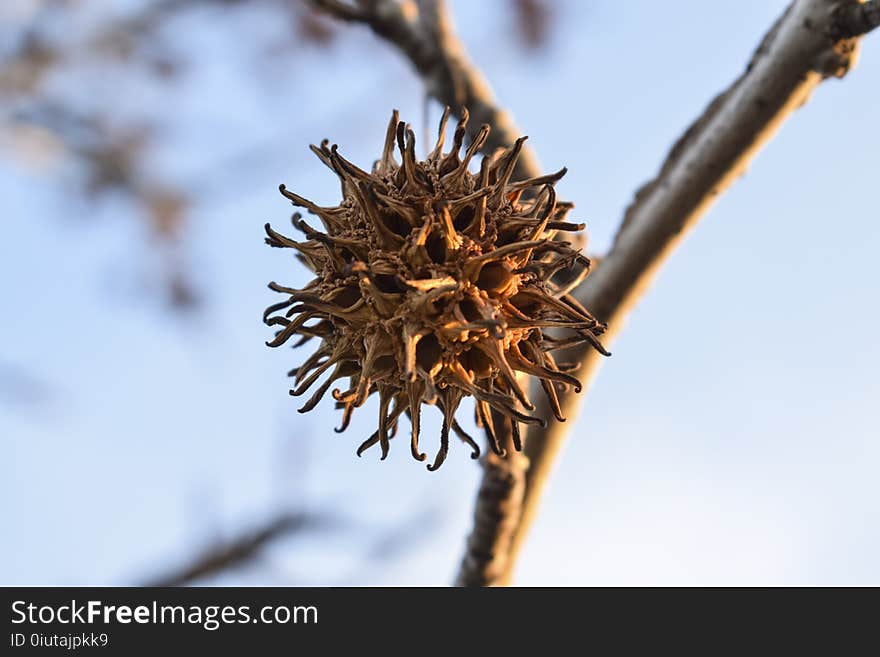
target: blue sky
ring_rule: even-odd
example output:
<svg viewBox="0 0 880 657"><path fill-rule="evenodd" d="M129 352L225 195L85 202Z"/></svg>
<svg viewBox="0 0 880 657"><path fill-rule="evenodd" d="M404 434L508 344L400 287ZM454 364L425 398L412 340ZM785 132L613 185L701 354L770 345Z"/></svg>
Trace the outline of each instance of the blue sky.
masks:
<svg viewBox="0 0 880 657"><path fill-rule="evenodd" d="M46 390L43 404L0 403L0 583L119 584L141 581L281 507L332 513L341 524L274 545L259 562L211 581L262 584L445 584L452 580L467 530L479 472L464 446L455 445L444 468L430 474L397 444L386 462L353 451L375 424L375 401L359 411L346 434L333 434L339 418L328 402L301 416L288 396L285 373L302 355L266 348L260 313L273 300L266 281L303 282L307 273L262 243L262 223L285 224L290 208L276 190L280 182L322 204L336 201L337 182L306 149L326 135L353 161L366 165L377 156L391 108L422 128L421 85L397 54L356 29L330 52L306 49L290 64L268 64L263 76L248 75L238 43L265 32L262 15L231 23L195 12L169 26L166 36L198 62L185 80L168 87L109 79L88 80L88 96L128 111L165 112L169 120L155 166L193 190L196 201L186 239L206 308L189 318L168 315L149 290L150 236L120 201L89 206L48 175L0 159L0 189L7 209L0 258L6 309L0 328L0 361L36 379ZM866 38L859 64L845 80L824 83L682 245L628 322L575 424L518 569L518 584L880 584L878 395L877 294L878 213L880 36ZM463 39L549 171L568 166L559 194L577 203L574 218L587 222L591 252L604 251L635 188L654 174L673 140L744 67L758 41L787 3L775 0L567 3L551 46L537 55L522 52L504 21L489 20L499 2L452 2Z"/></svg>

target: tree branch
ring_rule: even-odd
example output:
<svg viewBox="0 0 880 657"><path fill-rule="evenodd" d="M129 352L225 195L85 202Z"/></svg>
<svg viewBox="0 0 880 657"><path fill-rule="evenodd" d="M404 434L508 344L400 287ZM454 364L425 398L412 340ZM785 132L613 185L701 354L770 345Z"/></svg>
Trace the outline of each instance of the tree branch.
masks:
<svg viewBox="0 0 880 657"><path fill-rule="evenodd" d="M857 41L839 37L842 24L853 34L853 25L866 25L853 19L859 9L865 8L864 16L873 16L872 2L859 7L851 0L795 0L762 41L742 76L718 96L673 147L656 178L642 187L627 210L612 247L602 263L575 293L579 300L609 326L607 342L620 330L630 310L646 291L667 258L718 197L743 173L752 159L794 110L803 105L820 82L831 76L842 77L855 61ZM567 434L566 425L553 422L545 429L530 430L525 448L530 461L521 518L506 562L510 568L491 583L509 583L513 566L535 514L554 461ZM595 377L602 358L591 350L576 350L565 359L581 363L576 375L587 389ZM561 400L564 412L571 420L582 400L567 392ZM538 413L550 411L539 406Z"/></svg>
<svg viewBox="0 0 880 657"><path fill-rule="evenodd" d="M468 58L465 48L455 32L444 0L360 0L354 5L335 0L310 0L315 7L340 20L368 25L375 34L395 47L409 60L426 85L426 92L441 103L450 107L456 116L460 116L462 108L466 107L471 115L468 130L472 138L484 123L491 127L491 132L481 151L489 153L500 147L508 147L522 134L515 124L511 115L498 104L486 79ZM537 176L541 173L533 151L526 147L520 156L513 177L524 179Z"/></svg>
<svg viewBox="0 0 880 657"><path fill-rule="evenodd" d="M513 566L507 562L512 551L512 544L522 510L528 459L513 447L511 419L499 413L493 411L493 426L500 443L506 452L504 457L489 451L482 459L483 474L475 505L473 525L455 583L458 586L483 586L503 576Z"/></svg>
<svg viewBox="0 0 880 657"><path fill-rule="evenodd" d="M625 215L612 249L577 293L579 300L609 326L608 341L619 330L629 310L647 288L663 261L712 203L740 175L757 151L771 138L783 120L805 101L821 80L832 75L842 77L854 61L856 43L852 38L877 27L877 0L861 4L851 0L796 0L770 30L751 60L745 73L715 100L674 146L656 178L641 188ZM357 0L356 7L336 0L311 0L316 6L344 21L363 23L406 55L424 80L429 94L458 112L466 105L473 116L472 130L487 122L493 131L484 151L511 144L520 134L508 113L499 108L483 76L468 59L452 29L444 4L439 0ZM475 513L475 524L456 583L466 585L507 584L554 459L565 437L564 426L553 421L546 430L531 430L525 443L526 457L509 450L509 460L487 457ZM577 374L586 387L594 378L601 358L593 350L570 353L567 359L582 362ZM517 177L540 175L534 156L529 152L520 161ZM580 400L569 393L561 397L565 415L574 417ZM501 438L509 442L510 430L497 426ZM549 418L550 410L541 406L543 395L538 395L540 412Z"/></svg>

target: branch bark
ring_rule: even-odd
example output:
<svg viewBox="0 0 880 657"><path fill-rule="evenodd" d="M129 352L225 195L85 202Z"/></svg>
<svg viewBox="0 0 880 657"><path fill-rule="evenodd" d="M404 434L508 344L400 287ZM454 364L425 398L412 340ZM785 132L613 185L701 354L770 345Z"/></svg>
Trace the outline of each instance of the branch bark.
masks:
<svg viewBox="0 0 880 657"><path fill-rule="evenodd" d="M197 555L186 565L179 570L154 579L144 585L152 587L170 587L187 585L196 580L240 566L256 558L266 546L278 539L304 530L319 524L319 520L307 514L295 513L284 513L271 519L261 526L253 528L229 541L213 546L209 550Z"/></svg>
<svg viewBox="0 0 880 657"><path fill-rule="evenodd" d="M513 567L507 561L512 553L512 545L521 511L521 506L524 494L528 460L522 453L508 450L508 456L502 457L490 452L484 457L482 478L476 501L473 528L466 544L465 553L455 582L456 586L483 586L488 582L502 577Z"/></svg>
<svg viewBox="0 0 880 657"><path fill-rule="evenodd" d="M785 119L807 102L814 89L827 77L842 77L855 62L858 40L839 36L867 32L869 22L852 22L861 6L851 0L795 0L765 36L741 77L719 95L671 149L656 178L642 187L627 210L612 247L602 263L576 292L578 299L609 327L606 339L609 343L622 327L631 309L647 290L665 260L723 192L743 173L755 155L775 134ZM510 568L490 584L509 584L515 562L537 510L541 495L570 425L552 423L544 430L529 431L525 449L530 462L520 520L506 562ZM576 375L587 390L594 379L602 358L593 351L580 350L566 359L581 363ZM569 392L562 400L563 410L571 420L582 401ZM841 31L841 20L846 20L845 31Z"/></svg>
<svg viewBox="0 0 880 657"><path fill-rule="evenodd" d="M340 20L366 25L378 36L399 50L411 63L424 82L429 95L452 109L453 114L460 117L462 109L466 107L470 115L468 130L470 138L478 132L482 124L488 124L492 129L481 151L489 153L500 147L508 147L522 135L509 112L499 105L486 79L470 60L462 43L456 35L448 9L443 0L360 0L354 5L335 0L310 0L315 7ZM514 178L524 179L538 176L541 172L533 150L524 146L514 172Z"/></svg>

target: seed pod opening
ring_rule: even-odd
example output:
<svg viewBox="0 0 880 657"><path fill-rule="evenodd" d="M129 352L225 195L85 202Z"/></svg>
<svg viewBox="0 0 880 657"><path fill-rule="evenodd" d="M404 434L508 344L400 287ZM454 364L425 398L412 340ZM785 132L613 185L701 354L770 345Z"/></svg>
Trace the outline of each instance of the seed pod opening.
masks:
<svg viewBox="0 0 880 657"><path fill-rule="evenodd" d="M504 454L493 429L492 410L510 418L517 437L520 423L545 424L547 420L528 413L534 409L520 375L538 378L556 419L563 420L557 391L580 384L552 357L555 350L585 342L607 355L598 339L605 328L569 294L573 285L555 282L560 271L578 269L580 281L589 269L589 261L570 243L557 238L560 232L584 229L565 220L573 205L557 201L554 185L566 170L524 181L510 181L524 138L510 148L483 158L476 174L468 167L490 132L484 125L464 150L468 114L464 111L455 131L451 150L443 153L448 107L443 116L436 144L425 160L416 160L414 132L393 112L380 158L368 173L342 157L326 140L310 149L341 180L342 200L337 207L321 207L281 186L282 195L317 218L324 230L313 228L296 212L291 223L305 238L296 242L266 226L268 245L291 250L316 276L301 291L273 283L269 287L287 298L267 308L263 321L279 328L269 346L278 347L297 337L295 348L317 338L320 346L290 374L294 379L293 397L314 391L299 412L311 411L329 391L343 417L337 432L345 431L354 410L378 392L380 409L377 430L357 448L358 455L378 443L383 460L403 414L410 419L412 456L421 461L427 457L419 448L421 405L437 405L443 417L439 448L429 470L436 470L447 457L450 431L469 446L474 459L481 449L455 419L461 400L472 396L478 425L484 428L493 451Z"/></svg>

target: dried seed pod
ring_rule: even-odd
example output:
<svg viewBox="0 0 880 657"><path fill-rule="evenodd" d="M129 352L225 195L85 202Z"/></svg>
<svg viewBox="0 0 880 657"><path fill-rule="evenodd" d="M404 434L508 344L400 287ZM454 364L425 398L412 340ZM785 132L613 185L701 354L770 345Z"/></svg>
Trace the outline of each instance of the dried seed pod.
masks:
<svg viewBox="0 0 880 657"><path fill-rule="evenodd" d="M590 262L567 242L553 239L559 231L579 231L584 226L565 222L572 205L557 201L553 186L566 171L514 183L510 179L525 136L509 149L484 158L476 174L468 165L485 142L490 127L483 126L462 154L468 116L464 110L450 152L443 153L447 107L435 147L423 162L416 159L414 132L393 112L381 156L369 173L343 158L326 140L311 150L341 179L343 200L338 207L321 207L281 186L281 194L320 219L324 230L316 230L295 213L292 224L306 236L297 242L266 227L268 245L291 249L316 275L301 291L271 283L270 288L288 297L265 310L264 322L281 328L268 346L278 347L296 336L297 345L318 338L321 346L300 366L290 372L295 384L290 395L300 396L326 375L300 412L312 410L335 382L347 379L347 385L331 390L337 407L344 411L339 433L347 427L353 412L373 393L380 395L378 429L358 448L358 454L378 443L384 460L401 415L410 416L412 457L426 459L419 446L421 404L435 404L443 414L440 448L428 470L436 470L447 457L450 430L470 446L475 459L480 449L454 418L463 397L474 397L478 424L484 427L494 452L503 453L494 432L492 410L510 418L518 436L518 423L546 424L546 419L527 414L535 409L516 373L539 378L556 419L564 421L557 397L558 388L580 384L554 361L551 351L585 341L606 354L598 340L605 327L568 294L585 274ZM580 271L565 284L555 280L560 270ZM545 329L566 329L570 335L546 335Z"/></svg>

